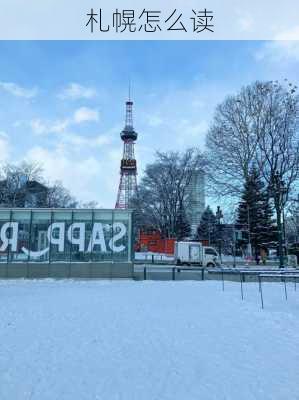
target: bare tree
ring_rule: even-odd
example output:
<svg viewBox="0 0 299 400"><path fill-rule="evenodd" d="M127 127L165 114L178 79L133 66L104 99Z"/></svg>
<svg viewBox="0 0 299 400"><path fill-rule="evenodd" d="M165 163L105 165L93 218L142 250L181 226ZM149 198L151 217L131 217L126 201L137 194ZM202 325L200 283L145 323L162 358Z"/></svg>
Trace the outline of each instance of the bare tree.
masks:
<svg viewBox="0 0 299 400"><path fill-rule="evenodd" d="M94 199L93 201L83 202L78 203L77 207L83 209L91 209L102 208L98 205L100 204L96 201Z"/></svg>
<svg viewBox="0 0 299 400"><path fill-rule="evenodd" d="M43 177L43 168L37 163L22 162L21 164L7 164L2 167L0 174L1 178L0 185L0 205L3 207L35 207L39 208L43 207L56 208L72 208L77 206L77 202L71 195L67 189L59 182L54 183L54 185L47 183Z"/></svg>
<svg viewBox="0 0 299 400"><path fill-rule="evenodd" d="M188 189L193 173L196 169L203 168L205 162L201 153L194 149L190 149L182 153L175 152L163 153L157 152L156 157L156 161L146 167L144 175L139 185L138 195L133 204L137 211L136 216L137 225L151 228L159 230L164 236L176 236L179 229L178 224L185 225L185 221L182 220L187 210Z"/></svg>
<svg viewBox="0 0 299 400"><path fill-rule="evenodd" d="M298 204L299 200L298 198L296 199L290 199L290 200L287 205L287 209L285 211L285 219L284 221L285 225L285 229L288 242L289 243L298 243L299 239L299 209Z"/></svg>
<svg viewBox="0 0 299 400"><path fill-rule="evenodd" d="M63 186L61 182L57 181L53 186L48 186L47 202L46 206L49 208L76 208L78 204L76 200L72 197L69 191Z"/></svg>
<svg viewBox="0 0 299 400"><path fill-rule="evenodd" d="M234 96L230 96L221 104L216 109L214 119L206 138L207 156L209 162L208 175L209 181L215 194L235 196L238 197L245 181L248 177L250 169L256 162L257 156L259 152L259 139L263 135L268 124L268 100L264 88L272 83L256 82L252 84L242 88L240 92Z"/></svg>
<svg viewBox="0 0 299 400"><path fill-rule="evenodd" d="M279 242L280 262L281 266L283 265L282 250L282 214L291 192L298 179L299 173L299 98L296 92L297 87L290 84L287 89L276 82L267 82L260 86L259 95L263 100L263 112L264 128L258 137L258 146L257 161L264 179L269 188L271 197L273 198L276 214L278 231L280 238Z"/></svg>
<svg viewBox="0 0 299 400"><path fill-rule="evenodd" d="M207 156L209 163L209 171L208 175L209 181L213 186L214 191L218 194L233 196L239 196L244 182L247 178L252 165L257 164L259 169L274 202L277 220L278 229L280 236L279 244L282 264L282 225L281 221L282 211L298 178L299 166L299 146L298 133L299 100L296 91L297 87L291 84L286 87L276 82L270 81L268 82L257 82L242 89L238 95L227 98L222 104L218 106L212 126L207 136Z"/></svg>
<svg viewBox="0 0 299 400"><path fill-rule="evenodd" d="M2 206L18 207L23 206L25 196L28 191L28 182L36 181L42 184L43 180L42 175L43 170L39 163L35 163L23 162L20 164L6 164L2 166L1 173L1 187L0 202Z"/></svg>

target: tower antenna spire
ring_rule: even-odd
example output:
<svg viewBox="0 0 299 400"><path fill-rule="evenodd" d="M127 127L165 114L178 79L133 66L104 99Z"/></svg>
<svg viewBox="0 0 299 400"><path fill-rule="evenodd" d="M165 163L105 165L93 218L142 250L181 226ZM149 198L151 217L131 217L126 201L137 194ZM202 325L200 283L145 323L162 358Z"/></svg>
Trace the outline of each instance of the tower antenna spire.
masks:
<svg viewBox="0 0 299 400"><path fill-rule="evenodd" d="M131 101L131 79L129 79L129 101Z"/></svg>

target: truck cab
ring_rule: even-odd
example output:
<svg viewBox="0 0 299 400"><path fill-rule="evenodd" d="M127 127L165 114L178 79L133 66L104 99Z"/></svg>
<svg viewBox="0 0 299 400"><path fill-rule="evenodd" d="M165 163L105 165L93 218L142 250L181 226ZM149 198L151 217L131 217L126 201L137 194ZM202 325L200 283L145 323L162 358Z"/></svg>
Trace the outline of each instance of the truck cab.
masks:
<svg viewBox="0 0 299 400"><path fill-rule="evenodd" d="M192 265L196 266L209 267L207 268L214 267L220 265L218 253L215 249L211 247L207 247L203 246L200 242L175 242L175 261L177 265L187 265L191 266Z"/></svg>
<svg viewBox="0 0 299 400"><path fill-rule="evenodd" d="M209 268L210 267L215 267L220 265L220 258L217 251L212 247L204 246L204 254L205 266Z"/></svg>

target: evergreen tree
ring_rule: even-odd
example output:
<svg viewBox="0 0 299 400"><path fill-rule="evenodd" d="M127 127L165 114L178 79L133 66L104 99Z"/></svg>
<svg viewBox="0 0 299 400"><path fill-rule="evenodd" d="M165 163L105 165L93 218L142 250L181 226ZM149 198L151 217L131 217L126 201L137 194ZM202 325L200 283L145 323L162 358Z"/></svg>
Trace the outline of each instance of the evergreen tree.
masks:
<svg viewBox="0 0 299 400"><path fill-rule="evenodd" d="M200 224L199 225L197 231L198 236L199 240L207 240L209 243L211 245L216 243L216 235L217 237L216 230L216 217L215 215L209 206L207 206L207 207L202 215Z"/></svg>
<svg viewBox="0 0 299 400"><path fill-rule="evenodd" d="M191 228L187 218L184 206L181 204L178 211L178 214L176 222L176 226L175 228L177 240L182 240L190 236L191 232Z"/></svg>
<svg viewBox="0 0 299 400"><path fill-rule="evenodd" d="M277 228L273 224L272 217L273 213L271 205L270 205L268 193L256 167L253 167L250 172L245 182L242 198L239 204L237 224L239 224L242 230L248 230L250 237L250 241L254 254L259 253L259 249L263 246L267 246L269 242L275 240ZM248 240L246 240L239 244L243 244L248 243Z"/></svg>
<svg viewBox="0 0 299 400"><path fill-rule="evenodd" d="M261 244L267 247L268 244L272 242L278 242L278 231L277 226L274 221L273 214L273 208L270 202L270 199L268 191L264 191L264 200L262 204L262 213L263 217L261 227L262 234L261 237Z"/></svg>

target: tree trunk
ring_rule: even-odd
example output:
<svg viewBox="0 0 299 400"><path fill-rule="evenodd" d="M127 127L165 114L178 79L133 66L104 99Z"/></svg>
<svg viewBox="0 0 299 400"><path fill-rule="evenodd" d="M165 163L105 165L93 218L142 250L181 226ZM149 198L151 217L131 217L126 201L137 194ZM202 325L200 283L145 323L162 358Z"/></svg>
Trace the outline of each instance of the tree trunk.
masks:
<svg viewBox="0 0 299 400"><path fill-rule="evenodd" d="M282 230L282 224L281 217L282 213L281 210L280 203L279 199L276 199L275 202L275 207L277 219L278 239L279 259L279 267L282 268L284 267L284 260L283 249Z"/></svg>

